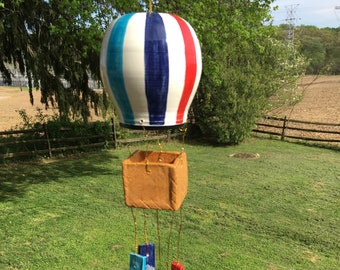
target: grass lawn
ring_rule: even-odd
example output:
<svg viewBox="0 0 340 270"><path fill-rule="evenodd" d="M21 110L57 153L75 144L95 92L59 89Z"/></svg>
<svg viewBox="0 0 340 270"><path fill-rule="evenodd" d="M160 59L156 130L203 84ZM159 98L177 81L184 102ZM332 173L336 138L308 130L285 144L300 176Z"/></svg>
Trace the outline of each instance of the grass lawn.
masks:
<svg viewBox="0 0 340 270"><path fill-rule="evenodd" d="M253 139L235 147L218 147L186 143L185 150L188 154L189 172L189 189L183 208L183 225L180 237L180 259L186 270L257 269L277 270L282 269L340 269L340 151L306 146L273 140ZM132 212L124 203L121 175L121 161L128 156L130 151L136 150L138 146L123 149L78 155L62 159L41 160L34 162L6 163L0 165L0 269L128 269L130 251L134 250L136 240ZM161 257L157 269L169 269L164 266L177 257L178 235L180 224L180 212L159 211L158 216L156 211L136 209L134 213L137 220L137 236L139 243L143 243L146 234L149 242L159 243L157 227L160 231ZM228 157L233 153L260 153L260 158L252 159ZM181 144L162 145L164 150L181 150ZM157 143L149 145L149 149L158 149Z"/></svg>

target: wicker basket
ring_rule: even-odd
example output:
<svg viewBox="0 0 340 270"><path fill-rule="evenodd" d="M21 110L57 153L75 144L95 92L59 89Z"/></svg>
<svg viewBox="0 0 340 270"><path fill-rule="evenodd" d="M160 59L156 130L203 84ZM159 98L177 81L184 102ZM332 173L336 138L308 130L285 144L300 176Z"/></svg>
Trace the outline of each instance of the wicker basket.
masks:
<svg viewBox="0 0 340 270"><path fill-rule="evenodd" d="M168 210L175 210L179 209L187 193L188 179L188 171L186 154L182 152L156 151L136 151L128 158L124 160L122 165L123 169L123 178L125 201L126 205L131 207Z"/></svg>

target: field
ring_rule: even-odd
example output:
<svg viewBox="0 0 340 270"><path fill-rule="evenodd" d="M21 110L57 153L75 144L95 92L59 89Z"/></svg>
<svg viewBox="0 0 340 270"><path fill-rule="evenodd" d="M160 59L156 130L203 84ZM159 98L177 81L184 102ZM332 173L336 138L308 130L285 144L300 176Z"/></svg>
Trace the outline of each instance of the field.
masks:
<svg viewBox="0 0 340 270"><path fill-rule="evenodd" d="M0 131L14 129L22 120L19 114L19 110L25 110L27 116L33 118L37 115L38 109L41 109L42 113L48 115L54 115L59 111L55 108L51 108L46 109L44 105L40 101L40 91L34 90L33 93L34 101L34 105L31 104L30 101L28 89L21 89L17 87L8 87L0 86L0 108L1 106L0 115ZM89 121L101 119L93 114L92 113L92 117Z"/></svg>
<svg viewBox="0 0 340 270"><path fill-rule="evenodd" d="M274 112L275 116L282 117L287 116L291 119L310 121L315 121L329 123L340 123L340 76L321 76L315 79L315 76L307 76L301 81L300 90L303 95L303 100L293 107L283 108ZM0 131L14 128L21 120L19 116L18 110L25 110L28 116L34 117L37 112L37 108L43 109L43 112L47 114L52 114L55 112L51 108L45 111L44 107L40 102L40 91L34 91L33 93L35 102L33 106L30 104L28 91L22 91L18 88L8 87L0 87ZM98 119L94 115L92 120Z"/></svg>
<svg viewBox="0 0 340 270"><path fill-rule="evenodd" d="M340 76L322 76L318 77L312 76L305 76L302 80L299 86L299 91L302 95L302 100L294 106L282 108L273 112L273 115L280 117L286 116L290 119L292 119L312 122L333 123L340 123Z"/></svg>
<svg viewBox="0 0 340 270"><path fill-rule="evenodd" d="M134 232L134 222L129 208L124 205L121 171L121 161L138 146L118 150L90 153L57 160L49 159L32 162L3 164L0 168L0 269L8 270L19 269L80 269L128 269L129 253L135 249L135 241L143 243L147 240L161 246L161 256L157 269L169 269L164 266L178 257L177 252L180 246L180 260L186 269L223 270L227 269L262 270L306 269L337 270L340 264L340 208L339 201L340 195L339 152L273 140L252 139L236 147L217 147L206 145L185 144L189 165L189 189L183 208L183 223L178 246L178 234L180 226L180 212L160 211L158 219L155 210L135 210L137 231L137 238ZM231 158L234 153L258 153L257 158ZM163 150L181 150L182 144L164 144ZM149 148L159 148L156 144ZM160 232L158 237L157 225Z"/></svg>

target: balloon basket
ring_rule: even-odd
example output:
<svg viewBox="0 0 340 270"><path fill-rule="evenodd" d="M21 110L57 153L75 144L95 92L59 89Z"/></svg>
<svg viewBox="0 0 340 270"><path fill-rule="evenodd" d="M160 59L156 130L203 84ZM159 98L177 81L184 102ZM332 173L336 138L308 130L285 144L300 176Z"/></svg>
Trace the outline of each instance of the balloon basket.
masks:
<svg viewBox="0 0 340 270"><path fill-rule="evenodd" d="M162 151L143 151L139 150L123 161L122 168L124 190L125 202L127 206L139 208L166 210L178 210L180 207L187 193L188 179L188 171L186 153L182 152Z"/></svg>

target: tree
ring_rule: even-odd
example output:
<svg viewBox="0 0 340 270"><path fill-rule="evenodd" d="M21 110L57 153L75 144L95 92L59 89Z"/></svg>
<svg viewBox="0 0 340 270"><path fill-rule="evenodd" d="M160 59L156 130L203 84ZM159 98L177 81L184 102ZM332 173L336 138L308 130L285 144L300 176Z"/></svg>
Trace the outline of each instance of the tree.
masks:
<svg viewBox="0 0 340 270"><path fill-rule="evenodd" d="M203 134L209 136L222 143L238 143L248 136L256 119L266 107L269 97L275 94L282 85L287 85L288 79L295 79L300 67L296 62L295 51L279 42L274 37L275 29L270 26L270 4L275 0L204 0L200 1L188 0L153 0L153 11L174 13L186 19L195 29L202 46L203 62L203 72L200 86L193 105L193 115ZM60 0L3 0L4 7L0 8L0 34L3 41L0 46L1 59L0 68L6 82L10 82L10 75L5 63L13 63L29 78L31 92L34 85L42 90L42 102L47 105L57 103L62 117L67 117L69 113L80 114L85 120L89 113L89 105L95 106L98 102L99 96L87 86L90 76L99 80L99 52L104 30L115 16L129 12L145 10L150 1L95 0L72 1ZM66 85L62 80L66 80Z"/></svg>
<svg viewBox="0 0 340 270"><path fill-rule="evenodd" d="M89 114L89 107L93 106L97 112L100 96L89 87L89 79L99 80L99 53L104 30L112 19L120 13L120 9L140 9L140 3L131 4L129 0L123 4L115 4L120 1L88 0L77 1L43 0L2 0L0 7L0 35L1 39L0 48L0 70L6 83L11 84L11 73L8 65L12 65L28 78L30 98L33 105L33 99L32 92L33 88L39 88L41 92L41 102L47 106L52 105L58 105L60 117L66 119L71 115L80 116L86 121ZM116 8L112 8L114 3Z"/></svg>
<svg viewBox="0 0 340 270"><path fill-rule="evenodd" d="M327 74L331 75L340 74L340 28L318 28L315 26L303 25L296 28L295 35L296 50L304 56L308 61L308 65L306 70L306 74L312 74L316 75L321 74ZM286 37L285 29L288 25L280 25L278 29L278 39L283 41Z"/></svg>
<svg viewBox="0 0 340 270"><path fill-rule="evenodd" d="M203 66L203 72L201 82L193 107L193 115L203 134L214 138L217 142L235 144L244 140L250 133L256 121L268 106L270 97L279 95L280 89L285 90L289 87L294 86L303 68L303 61L294 48L286 46L275 39L276 29L270 25L270 5L273 0L257 0L251 1L243 0L215 1L211 0L199 1L170 1L159 1L159 8L170 12L174 11L190 22L196 31L202 44Z"/></svg>

